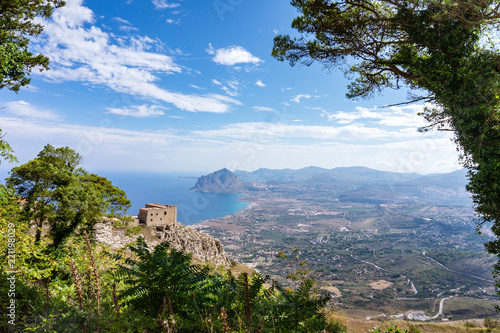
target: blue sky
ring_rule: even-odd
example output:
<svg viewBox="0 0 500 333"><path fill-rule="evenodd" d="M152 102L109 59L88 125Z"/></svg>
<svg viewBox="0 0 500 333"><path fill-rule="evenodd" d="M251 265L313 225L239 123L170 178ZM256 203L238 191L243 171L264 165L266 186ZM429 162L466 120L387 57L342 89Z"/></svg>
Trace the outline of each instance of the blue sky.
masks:
<svg viewBox="0 0 500 333"><path fill-rule="evenodd" d="M0 127L22 163L34 158L44 145L69 146L83 155L85 168L91 171L106 170L125 170L205 173L225 168L251 171L262 167L296 169L312 165L328 168L359 165L387 171L428 173L453 171L459 168L458 155L449 133L418 133L417 128L426 124L417 114L424 105L382 108L382 106L406 101L406 92L389 90L372 100L352 101L345 98L348 83L341 70L325 70L319 65L290 67L288 63L278 62L270 55L275 34L293 34L290 23L297 13L287 0L197 0L129 0L99 1L68 0L66 6L55 11L51 20L46 21L44 33L31 43L33 50L51 57L51 71L33 72L31 85L16 94L5 89L0 92ZM11 168L13 164L1 163L1 173Z"/></svg>

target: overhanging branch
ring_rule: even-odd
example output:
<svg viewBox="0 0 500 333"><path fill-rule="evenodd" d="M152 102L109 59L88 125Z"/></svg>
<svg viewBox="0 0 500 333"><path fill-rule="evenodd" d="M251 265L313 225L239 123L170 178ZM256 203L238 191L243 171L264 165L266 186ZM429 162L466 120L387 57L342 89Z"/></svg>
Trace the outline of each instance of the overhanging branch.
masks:
<svg viewBox="0 0 500 333"><path fill-rule="evenodd" d="M401 70L395 66L390 66L388 69L397 75L398 75L408 80L413 81L421 81L422 79L422 77L416 77L409 74Z"/></svg>

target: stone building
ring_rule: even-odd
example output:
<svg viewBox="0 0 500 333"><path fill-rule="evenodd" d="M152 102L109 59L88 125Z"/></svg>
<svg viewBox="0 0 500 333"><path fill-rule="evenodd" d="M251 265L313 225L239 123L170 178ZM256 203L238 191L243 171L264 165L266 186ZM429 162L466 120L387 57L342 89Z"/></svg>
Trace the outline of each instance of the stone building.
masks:
<svg viewBox="0 0 500 333"><path fill-rule="evenodd" d="M169 224L173 224L177 223L177 205L163 205L155 203L150 203L145 205L145 208L141 208L138 215L139 223L149 226L164 226Z"/></svg>

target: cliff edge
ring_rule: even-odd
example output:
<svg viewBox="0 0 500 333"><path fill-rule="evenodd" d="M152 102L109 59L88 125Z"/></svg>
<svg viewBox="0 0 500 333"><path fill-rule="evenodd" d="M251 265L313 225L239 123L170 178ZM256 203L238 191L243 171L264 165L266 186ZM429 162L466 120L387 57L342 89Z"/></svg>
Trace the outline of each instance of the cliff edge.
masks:
<svg viewBox="0 0 500 333"><path fill-rule="evenodd" d="M113 220L106 220L95 225L95 236L97 241L107 244L113 249L119 249L136 240L140 236L144 237L149 247L153 248L163 242L168 241L171 247L177 250L193 254L194 259L204 262L209 262L216 266L221 266L230 267L230 261L222 243L217 239L209 235L203 233L191 227L184 226L179 223L170 224L163 227L158 227L140 226L140 233L134 235L129 232L130 227L113 227Z"/></svg>

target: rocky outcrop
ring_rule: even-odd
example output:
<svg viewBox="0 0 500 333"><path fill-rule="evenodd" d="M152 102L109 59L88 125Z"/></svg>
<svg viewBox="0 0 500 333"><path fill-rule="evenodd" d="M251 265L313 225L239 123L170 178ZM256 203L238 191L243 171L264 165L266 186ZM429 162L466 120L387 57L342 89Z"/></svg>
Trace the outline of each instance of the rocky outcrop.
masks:
<svg viewBox="0 0 500 333"><path fill-rule="evenodd" d="M198 180L195 185L191 190L199 191L203 192L222 193L236 193L241 192L245 190L245 184L236 174L225 168L218 171L209 174L205 176L201 176Z"/></svg>
<svg viewBox="0 0 500 333"><path fill-rule="evenodd" d="M222 266L229 267L230 261L222 243L217 239L209 235L203 233L191 227L184 226L179 223L170 224L163 227L156 227L140 226L141 233L134 235L126 231L130 229L126 227L113 227L112 221L104 221L101 223L97 223L95 227L95 236L97 241L107 244L113 249L123 248L128 244L134 242L141 235L145 238L146 242L151 249L163 242L168 241L171 247L177 250L193 254L193 258L203 262L209 262L216 266Z"/></svg>
<svg viewBox="0 0 500 333"><path fill-rule="evenodd" d="M128 228L124 227L113 227L112 221L104 221L100 223L97 223L94 228L94 234L97 241L104 243L108 245L113 249L119 249L124 247L128 244L134 242L141 235L133 235L127 232Z"/></svg>
<svg viewBox="0 0 500 333"><path fill-rule="evenodd" d="M167 241L170 243L171 247L188 253L192 253L193 257L203 262L209 262L217 266L224 266L226 267L230 265L230 261L222 243L217 239L209 235L203 233L193 228L183 226L179 224L166 229L162 232L159 232L160 242Z"/></svg>

